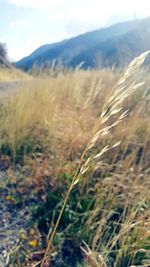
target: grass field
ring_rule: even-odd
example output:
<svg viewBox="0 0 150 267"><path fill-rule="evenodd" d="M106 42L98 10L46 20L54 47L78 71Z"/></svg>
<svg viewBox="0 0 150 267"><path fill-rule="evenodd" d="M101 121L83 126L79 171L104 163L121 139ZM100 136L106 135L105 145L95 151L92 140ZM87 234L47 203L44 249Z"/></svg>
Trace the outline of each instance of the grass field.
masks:
<svg viewBox="0 0 150 267"><path fill-rule="evenodd" d="M27 74L21 71L14 68L10 69L0 67L0 82L4 82L23 80L28 80L32 78Z"/></svg>
<svg viewBox="0 0 150 267"><path fill-rule="evenodd" d="M23 195L24 201L34 195L36 202L31 207L32 223L23 238L21 234L18 251L11 255L9 266L40 266L43 255L43 249L48 246L46 261L41 266L65 267L69 266L86 267L109 267L150 266L150 125L149 121L150 115L150 82L149 73L139 68L141 64L139 59L128 70L124 76L121 71L109 70L93 70L85 71L78 69L71 71L63 70L59 73L52 71L44 72L34 79L27 88L17 89L10 95L6 96L0 107L0 141L1 161L7 165L8 179L1 187L10 188L9 195L10 199L18 194ZM48 242L64 202L68 189L70 194L53 240L53 245ZM28 172L21 172L21 179L17 173L15 165ZM31 228L37 234L32 238ZM8 174L11 168L11 175Z"/></svg>

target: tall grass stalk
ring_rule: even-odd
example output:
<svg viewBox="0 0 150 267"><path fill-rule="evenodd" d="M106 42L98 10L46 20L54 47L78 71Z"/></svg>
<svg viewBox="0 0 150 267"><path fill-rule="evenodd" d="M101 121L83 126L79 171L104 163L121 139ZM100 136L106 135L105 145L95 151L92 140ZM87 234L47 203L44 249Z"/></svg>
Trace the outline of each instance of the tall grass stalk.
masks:
<svg viewBox="0 0 150 267"><path fill-rule="evenodd" d="M108 99L105 105L99 118L94 127L90 138L88 142L86 147L81 155L80 162L74 175L71 183L68 190L61 209L60 213L58 217L55 225L51 233L45 253L41 263L41 267L43 267L46 260L47 256L50 251L52 243L64 211L68 200L74 186L80 181L80 177L87 171L91 162L99 159L104 153L120 144L120 141L112 145L108 145L103 148L100 152L93 155L87 158L87 154L96 144L99 139L106 135L118 124L127 116L128 110L119 114L122 110L122 105L128 96L132 94L135 90L143 85L143 83L136 83L132 81L133 76L143 63L145 59L149 53L149 51L142 54L138 57L133 60L129 65L122 78L121 78L113 89L111 94ZM115 121L111 122L113 118ZM118 115L117 120L116 115Z"/></svg>

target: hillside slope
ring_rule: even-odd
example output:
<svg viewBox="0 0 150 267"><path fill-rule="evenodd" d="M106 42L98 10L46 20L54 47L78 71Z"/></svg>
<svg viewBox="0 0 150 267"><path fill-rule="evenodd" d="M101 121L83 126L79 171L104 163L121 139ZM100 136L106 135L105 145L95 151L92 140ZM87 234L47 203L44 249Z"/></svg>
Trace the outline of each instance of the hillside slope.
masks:
<svg viewBox="0 0 150 267"><path fill-rule="evenodd" d="M44 45L40 47L27 57L24 58L17 62L16 61L16 66L26 70L31 68L35 64L39 66L43 65L47 62L51 62L55 59L58 64L62 64L68 67L75 67L82 62L84 62L83 66L84 68L93 67L101 67L122 66L126 65L131 60L140 53L150 49L150 17L145 19L131 21L119 23L114 25L110 27L104 28L83 34L73 38L56 43L48 45Z"/></svg>

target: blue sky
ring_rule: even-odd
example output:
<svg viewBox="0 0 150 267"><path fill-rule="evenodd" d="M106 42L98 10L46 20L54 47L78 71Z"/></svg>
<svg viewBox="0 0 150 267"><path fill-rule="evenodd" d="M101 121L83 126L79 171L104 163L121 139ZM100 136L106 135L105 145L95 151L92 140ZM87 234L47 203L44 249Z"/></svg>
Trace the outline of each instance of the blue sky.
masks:
<svg viewBox="0 0 150 267"><path fill-rule="evenodd" d="M110 25L117 22L125 20L150 16L150 0L125 0L127 1L118 0L51 0L0 0L0 41L5 42L7 45L9 57L13 60L17 60L29 54L38 47L43 44L50 43L74 36L87 31Z"/></svg>

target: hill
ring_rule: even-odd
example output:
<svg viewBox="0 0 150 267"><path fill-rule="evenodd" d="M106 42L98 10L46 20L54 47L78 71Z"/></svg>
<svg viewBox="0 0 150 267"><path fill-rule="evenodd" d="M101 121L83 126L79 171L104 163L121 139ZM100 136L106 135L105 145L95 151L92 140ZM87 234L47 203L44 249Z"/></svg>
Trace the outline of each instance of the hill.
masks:
<svg viewBox="0 0 150 267"><path fill-rule="evenodd" d="M67 67L75 67L83 61L83 68L94 67L113 67L111 66L120 67L124 66L136 56L145 51L150 49L150 17L147 18L143 19L130 21L119 23L109 27L93 31L56 43L44 45L40 47L27 57L24 58L17 62L16 61L16 66L23 69L28 70L35 64L39 66L43 65L47 62L51 63L54 60L56 60L57 64L61 64Z"/></svg>
<svg viewBox="0 0 150 267"><path fill-rule="evenodd" d="M20 70L19 70L10 64L8 60L5 58L1 56L0 57L0 82L14 81L23 80L28 80L32 78L26 73Z"/></svg>

